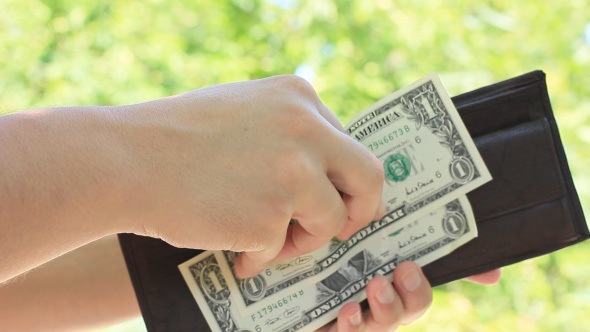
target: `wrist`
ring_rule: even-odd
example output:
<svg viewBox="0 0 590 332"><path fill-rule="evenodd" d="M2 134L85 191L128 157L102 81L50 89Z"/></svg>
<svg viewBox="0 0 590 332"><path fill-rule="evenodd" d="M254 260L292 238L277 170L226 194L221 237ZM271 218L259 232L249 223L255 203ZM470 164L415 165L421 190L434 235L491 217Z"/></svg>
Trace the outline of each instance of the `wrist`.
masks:
<svg viewBox="0 0 590 332"><path fill-rule="evenodd" d="M202 126L205 121L194 122L194 113L202 109L199 96L193 96L189 93L139 104L127 105L112 108L111 119L115 135L123 147L129 173L118 183L125 183L120 188L126 203L124 207L125 225L124 232L128 232L151 237L161 237L161 226L172 217L170 207L180 204L176 198L185 186L189 186L185 172L192 172L192 177L198 177L198 165L194 164L194 158L201 150L203 131Z"/></svg>

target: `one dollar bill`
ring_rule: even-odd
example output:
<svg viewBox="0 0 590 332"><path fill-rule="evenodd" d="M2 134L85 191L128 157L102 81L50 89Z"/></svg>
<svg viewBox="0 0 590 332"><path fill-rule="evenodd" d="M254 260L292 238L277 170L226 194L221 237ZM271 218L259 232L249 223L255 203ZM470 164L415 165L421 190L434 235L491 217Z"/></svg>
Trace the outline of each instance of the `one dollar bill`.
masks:
<svg viewBox="0 0 590 332"><path fill-rule="evenodd" d="M477 232L471 208L466 198L461 198L447 204L442 208L389 234L373 242L371 246L361 250L347 260L334 272L316 283L302 283L265 305L255 304L248 313L243 313L234 305L241 291L228 277L229 266L225 255L218 251L208 251L180 265L179 268L212 331L250 331L255 332L304 331L312 331L324 325L336 317L340 308L349 301L360 301L366 298L365 287L372 278L379 275L387 276L391 281L393 269L403 261L414 261L423 266L451 252L476 236Z"/></svg>
<svg viewBox="0 0 590 332"><path fill-rule="evenodd" d="M383 198L387 204L388 213L385 218L400 219L416 213L425 214L461 196L491 180L491 176L463 122L437 75L433 73L416 82L382 99L357 115L345 126L347 133L364 145L378 157L383 164L385 175Z"/></svg>

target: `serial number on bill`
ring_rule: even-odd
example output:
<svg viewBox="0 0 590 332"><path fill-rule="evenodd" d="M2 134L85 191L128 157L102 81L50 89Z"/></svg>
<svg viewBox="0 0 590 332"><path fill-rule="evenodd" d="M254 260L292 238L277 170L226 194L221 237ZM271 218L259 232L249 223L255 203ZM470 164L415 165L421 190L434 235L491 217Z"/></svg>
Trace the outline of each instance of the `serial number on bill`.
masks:
<svg viewBox="0 0 590 332"><path fill-rule="evenodd" d="M258 319L263 319L266 315L270 314L274 311L281 309L288 304L300 296L303 296L304 292L302 289L297 292L295 292L280 299L273 303L266 306L259 310L254 314L250 315L253 322Z"/></svg>
<svg viewBox="0 0 590 332"><path fill-rule="evenodd" d="M400 137L409 132L410 132L410 127L407 125L402 126L404 127L394 129L388 134L382 137L382 138L370 143L368 146L369 147L371 151L376 151L382 146Z"/></svg>

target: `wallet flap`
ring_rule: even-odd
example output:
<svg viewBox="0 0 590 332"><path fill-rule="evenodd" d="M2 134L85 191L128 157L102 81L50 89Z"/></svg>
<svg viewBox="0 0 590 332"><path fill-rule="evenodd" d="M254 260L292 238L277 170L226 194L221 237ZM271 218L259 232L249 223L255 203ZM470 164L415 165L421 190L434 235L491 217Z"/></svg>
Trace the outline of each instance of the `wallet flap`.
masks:
<svg viewBox="0 0 590 332"><path fill-rule="evenodd" d="M563 179L558 171L559 165L551 140L546 119L541 118L532 121L476 138L475 142L492 175L493 180L468 194L469 199L472 204L478 225L485 220L501 215L508 214L529 207L541 204L564 197Z"/></svg>

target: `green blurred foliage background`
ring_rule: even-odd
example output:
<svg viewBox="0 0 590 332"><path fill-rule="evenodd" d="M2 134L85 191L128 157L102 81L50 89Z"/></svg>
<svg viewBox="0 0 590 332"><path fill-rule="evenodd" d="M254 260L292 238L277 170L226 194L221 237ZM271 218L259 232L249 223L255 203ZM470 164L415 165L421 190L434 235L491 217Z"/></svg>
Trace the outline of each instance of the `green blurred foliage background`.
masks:
<svg viewBox="0 0 590 332"><path fill-rule="evenodd" d="M467 1L321 0L255 0L175 1L3 0L0 5L0 115L36 107L96 104L105 105L137 103L210 85L288 73L298 73L310 81L325 104L338 114L342 122L380 98L430 72L438 71L451 96L535 69L546 71L550 95L575 182L586 214L590 211L590 172L586 171L590 155L590 4L585 0L543 2L530 0ZM500 285L487 287L457 282L436 288L433 307L419 321L401 330L410 331L588 331L590 324L590 243L583 243L556 253L507 267ZM99 331L104 332L145 331L142 321L135 321Z"/></svg>

